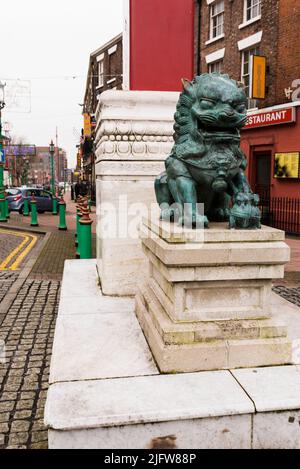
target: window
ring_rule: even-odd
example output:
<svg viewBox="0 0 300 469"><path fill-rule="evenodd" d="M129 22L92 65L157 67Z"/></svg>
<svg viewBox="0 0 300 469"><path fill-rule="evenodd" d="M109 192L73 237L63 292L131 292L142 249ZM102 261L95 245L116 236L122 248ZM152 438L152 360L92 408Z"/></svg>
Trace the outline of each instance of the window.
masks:
<svg viewBox="0 0 300 469"><path fill-rule="evenodd" d="M40 196L44 198L50 199L51 198L51 194L50 193L45 191L41 191Z"/></svg>
<svg viewBox="0 0 300 469"><path fill-rule="evenodd" d="M98 63L98 86L103 86L104 84L104 60L100 60Z"/></svg>
<svg viewBox="0 0 300 469"><path fill-rule="evenodd" d="M222 0L214 3L210 8L210 39L212 39L216 38L220 36L224 33L224 0Z"/></svg>
<svg viewBox="0 0 300 469"><path fill-rule="evenodd" d="M223 60L219 60L221 61L217 61L208 65L208 72L210 73L219 72L217 73L222 73L223 71Z"/></svg>
<svg viewBox="0 0 300 469"><path fill-rule="evenodd" d="M250 94L250 59L252 55L259 55L259 51L258 47L248 50L242 51L242 68L241 81L244 83L246 96L248 97L248 107L249 109L257 107L256 106L256 100L254 100L249 98Z"/></svg>
<svg viewBox="0 0 300 469"><path fill-rule="evenodd" d="M245 0L245 21L249 21L261 15L261 0Z"/></svg>

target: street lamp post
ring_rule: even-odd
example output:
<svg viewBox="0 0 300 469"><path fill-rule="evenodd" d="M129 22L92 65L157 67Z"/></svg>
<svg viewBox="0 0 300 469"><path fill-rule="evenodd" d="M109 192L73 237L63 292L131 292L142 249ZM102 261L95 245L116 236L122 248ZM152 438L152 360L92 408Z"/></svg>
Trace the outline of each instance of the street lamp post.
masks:
<svg viewBox="0 0 300 469"><path fill-rule="evenodd" d="M54 161L55 147L53 141L52 139L49 148L50 156L51 160L51 191L53 196L55 196L55 174Z"/></svg>
<svg viewBox="0 0 300 469"><path fill-rule="evenodd" d="M3 108L4 110L5 104L4 93L4 89L6 85L0 81L0 222L7 222L6 203L4 183L4 167L5 159L3 147L2 125L1 114Z"/></svg>
<svg viewBox="0 0 300 469"><path fill-rule="evenodd" d="M52 139L49 148L51 163L51 189L53 200L53 211L52 213L53 215L57 215L58 214L57 209L57 201L55 191L55 170L54 161L55 147L53 141Z"/></svg>

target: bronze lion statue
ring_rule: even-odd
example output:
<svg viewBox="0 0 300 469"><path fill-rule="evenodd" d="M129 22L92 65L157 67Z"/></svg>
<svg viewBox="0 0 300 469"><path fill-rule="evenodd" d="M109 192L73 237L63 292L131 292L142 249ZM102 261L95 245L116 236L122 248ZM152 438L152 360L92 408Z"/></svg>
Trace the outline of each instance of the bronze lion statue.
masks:
<svg viewBox="0 0 300 469"><path fill-rule="evenodd" d="M235 201L239 193L248 194L250 200L255 200L257 205L257 197L254 197L244 172L247 166L246 158L240 148L240 129L245 125L247 117L247 99L243 88L226 74L213 73L196 76L193 81L183 80L183 91L180 96L175 116L174 135L175 144L170 155L165 162L166 171L155 180L155 188L157 200L161 208L161 218L165 220L176 221L180 224L194 227L202 225L209 227L209 221L218 221L222 222L231 220L231 228L235 228L234 217L234 211L231 216L231 207L236 205ZM257 223L248 222L238 224L244 228L260 228L260 216ZM199 206L204 206L204 213L200 213ZM245 213L245 219L250 217Z"/></svg>

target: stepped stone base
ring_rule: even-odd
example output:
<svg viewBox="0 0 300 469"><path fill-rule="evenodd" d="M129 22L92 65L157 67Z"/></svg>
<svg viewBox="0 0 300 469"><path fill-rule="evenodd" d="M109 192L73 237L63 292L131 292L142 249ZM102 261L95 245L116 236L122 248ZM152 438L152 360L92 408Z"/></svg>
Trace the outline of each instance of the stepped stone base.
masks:
<svg viewBox="0 0 300 469"><path fill-rule="evenodd" d="M284 242L284 232L265 227L260 231L228 230L224 224L215 224L209 231L203 231L201 235L195 231L178 228L174 225L154 220L145 220L141 231L143 249L149 261L149 277L139 289L136 299L136 314L159 368L161 372L187 372L267 366L289 364L292 360L292 349L285 325L272 319L272 277L282 278L284 274L284 265L289 259L289 248Z"/></svg>
<svg viewBox="0 0 300 469"><path fill-rule="evenodd" d="M205 371L197 373L161 374L152 359L151 354L134 314L134 303L131 299L104 296L99 287L99 280L95 260L66 261L62 287L50 371L50 382L45 410L45 424L49 432L49 449L168 449L292 449L300 449L300 366L285 366L235 370ZM293 339L294 363L300 365L299 347L300 339L299 317L300 308L273 294L271 298L272 308L277 311L278 321L287 317L289 334ZM159 319L166 334L175 330L180 324L173 326L170 320L164 323ZM218 337L217 329L211 330L211 324L207 322L201 326L214 337ZM255 328L252 321L241 321L242 327L237 337L243 336L244 323ZM261 330L268 335L268 320L261 323ZM198 340L200 345L207 346L211 342ZM213 322L217 324L224 331L222 322ZM191 329L191 324L184 324L185 328ZM174 341L169 334L168 342Z"/></svg>

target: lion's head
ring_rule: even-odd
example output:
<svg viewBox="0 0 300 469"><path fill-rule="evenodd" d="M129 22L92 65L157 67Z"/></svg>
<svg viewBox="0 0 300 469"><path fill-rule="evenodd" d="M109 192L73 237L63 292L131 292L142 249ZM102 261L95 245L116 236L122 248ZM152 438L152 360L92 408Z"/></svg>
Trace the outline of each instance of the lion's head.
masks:
<svg viewBox="0 0 300 469"><path fill-rule="evenodd" d="M183 91L180 96L175 117L175 142L179 144L185 142L189 134L195 140L203 143L210 140L215 141L238 143L240 140L240 129L246 124L246 114L247 110L246 105L247 98L243 88L239 86L237 82L231 79L228 75L216 73L205 74L195 77L193 81L183 80Z"/></svg>

